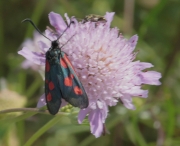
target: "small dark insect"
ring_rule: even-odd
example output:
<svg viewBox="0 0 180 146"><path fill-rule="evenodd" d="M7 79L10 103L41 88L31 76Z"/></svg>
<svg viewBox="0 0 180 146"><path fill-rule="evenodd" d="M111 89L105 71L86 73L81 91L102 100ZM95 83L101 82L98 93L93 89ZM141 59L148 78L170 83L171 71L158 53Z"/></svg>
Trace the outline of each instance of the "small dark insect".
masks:
<svg viewBox="0 0 180 146"><path fill-rule="evenodd" d="M82 23L91 22L96 22L96 26L97 25L101 23L106 23L107 21L104 16L97 15L93 14L92 14L85 16L85 17L82 22Z"/></svg>
<svg viewBox="0 0 180 146"><path fill-rule="evenodd" d="M61 98L65 99L68 102L72 105L76 107L78 107L82 109L88 107L89 103L88 98L86 92L75 71L72 65L65 52L61 51L62 47L68 43L68 42L73 36L63 45L59 48L59 43L58 41L64 33L69 27L73 22L71 22L60 36L54 41L52 41L43 34L36 26L32 21L32 20L27 18L21 22L29 21L39 33L52 42L51 45L49 49L46 53L45 74L45 95L48 111L49 109L50 114L54 115L58 112L61 105Z"/></svg>

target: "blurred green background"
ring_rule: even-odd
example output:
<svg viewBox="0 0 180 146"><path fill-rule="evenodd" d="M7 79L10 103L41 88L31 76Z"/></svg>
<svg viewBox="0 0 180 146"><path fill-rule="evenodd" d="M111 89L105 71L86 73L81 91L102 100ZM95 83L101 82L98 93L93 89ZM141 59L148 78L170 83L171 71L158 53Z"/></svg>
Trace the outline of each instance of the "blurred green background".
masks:
<svg viewBox="0 0 180 146"><path fill-rule="evenodd" d="M136 49L138 51L137 60L144 62L151 62L155 67L151 69L162 73L161 86L145 86L142 88L150 90L148 99L134 98L133 101L137 109L133 111L126 109L120 103L115 107L110 108L109 116L106 121L106 126L110 133L97 139L91 135L87 121L80 126L77 122L77 112L60 114L55 117L47 114L36 114L32 112L28 112L23 114L18 113L0 114L0 146L19 146L23 145L27 146L31 145L36 146L91 146L89 145L97 146L101 145L106 146L179 146L180 144L180 64L180 0L110 0L23 0L0 0L0 97L0 110L12 108L25 107L35 107L39 97L44 92L43 81L39 73L30 69L24 70L20 66L24 58L16 53L21 49L21 45L24 40L33 36L34 28L27 24L21 24L21 21L26 18L31 18L34 22L41 30L45 30L46 26L49 25L48 17L48 13L53 11L62 15L67 12L69 16L75 16L78 18L84 18L85 15L92 14L104 15L107 11L116 13L111 27L118 27L126 38L138 33L139 39Z"/></svg>

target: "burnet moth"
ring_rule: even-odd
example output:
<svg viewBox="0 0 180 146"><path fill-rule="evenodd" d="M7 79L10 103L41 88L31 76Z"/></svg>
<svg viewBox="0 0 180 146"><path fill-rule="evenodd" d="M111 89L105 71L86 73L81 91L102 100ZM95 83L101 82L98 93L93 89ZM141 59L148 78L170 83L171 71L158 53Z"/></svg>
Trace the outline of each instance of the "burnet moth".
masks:
<svg viewBox="0 0 180 146"><path fill-rule="evenodd" d="M51 41L51 46L49 49L46 53L45 58L46 56L45 71L45 95L48 111L49 109L50 114L55 115L59 111L61 104L61 98L62 98L69 103L74 106L83 109L83 108L87 108L89 104L88 98L86 92L75 71L72 65L65 52L61 51L62 47L66 44L59 46L59 42L58 42L61 37L66 31L69 27L71 25L72 21L70 23L67 27L58 38L54 41L52 41L43 34L36 26L32 21L32 20L28 18L24 20L21 22L26 22L24 21L30 22L37 31L46 38ZM68 42L73 36L65 43L67 44Z"/></svg>

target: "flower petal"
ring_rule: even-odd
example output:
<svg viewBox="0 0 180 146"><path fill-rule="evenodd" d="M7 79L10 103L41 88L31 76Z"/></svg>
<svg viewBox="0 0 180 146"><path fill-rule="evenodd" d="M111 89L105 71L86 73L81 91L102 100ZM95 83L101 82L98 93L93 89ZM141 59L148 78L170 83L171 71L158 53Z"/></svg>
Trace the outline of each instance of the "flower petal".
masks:
<svg viewBox="0 0 180 146"><path fill-rule="evenodd" d="M104 101L103 109L101 110L102 118L102 123L105 123L105 121L108 115L108 107Z"/></svg>
<svg viewBox="0 0 180 146"><path fill-rule="evenodd" d="M148 72L143 72L139 75L141 75L142 83L146 84L155 85L161 85L161 82L159 80L161 77L161 73L154 71L146 71Z"/></svg>
<svg viewBox="0 0 180 146"><path fill-rule="evenodd" d="M153 67L154 66L150 63L137 61L135 62L134 62L139 68L140 70L144 70L144 69Z"/></svg>
<svg viewBox="0 0 180 146"><path fill-rule="evenodd" d="M27 69L34 65L35 67L36 65L35 66L34 63L28 60L26 60L22 62L21 66L22 68ZM33 65L32 66L32 64L33 64Z"/></svg>
<svg viewBox="0 0 180 146"><path fill-rule="evenodd" d="M61 99L61 104L60 108L61 108L67 105L68 103L63 99Z"/></svg>
<svg viewBox="0 0 180 146"><path fill-rule="evenodd" d="M43 41L39 41L38 43L39 47L44 54L45 54L50 47L51 46L49 46L45 43Z"/></svg>
<svg viewBox="0 0 180 146"><path fill-rule="evenodd" d="M43 94L39 99L38 103L37 104L37 108L40 108L46 105L45 94Z"/></svg>
<svg viewBox="0 0 180 146"><path fill-rule="evenodd" d="M87 108L85 109L81 109L78 115L78 123L81 124L83 120L89 112L89 109Z"/></svg>
<svg viewBox="0 0 180 146"><path fill-rule="evenodd" d="M110 27L112 21L114 16L115 12L106 12L106 15L104 16L107 21L106 26Z"/></svg>
<svg viewBox="0 0 180 146"><path fill-rule="evenodd" d="M65 13L64 16L66 19L68 26L70 24L70 20L67 13Z"/></svg>
<svg viewBox="0 0 180 146"><path fill-rule="evenodd" d="M45 65L45 58L43 54L38 52L33 52L28 49L29 48L23 47L22 50L18 51L18 55L19 54L23 56L27 59L38 65Z"/></svg>
<svg viewBox="0 0 180 146"><path fill-rule="evenodd" d="M138 36L136 35L135 35L131 37L128 41L131 45L132 48L134 49L136 45L138 40Z"/></svg>
<svg viewBox="0 0 180 146"><path fill-rule="evenodd" d="M102 102L98 100L97 103L98 108L101 109L103 108L103 103Z"/></svg>
<svg viewBox="0 0 180 146"><path fill-rule="evenodd" d="M62 16L56 13L52 12L50 12L49 15L50 24L56 29L56 32L57 30L59 34L60 33L65 29L66 29L67 26L62 17Z"/></svg>
<svg viewBox="0 0 180 146"><path fill-rule="evenodd" d="M125 91L125 93L130 95L131 96L139 96L145 98L148 96L148 90L144 90L140 89L142 87L138 86L136 86L132 87L132 88Z"/></svg>
<svg viewBox="0 0 180 146"><path fill-rule="evenodd" d="M124 106L129 109L134 110L135 110L135 108L132 102L132 97L129 96L129 95L125 95L121 98L120 98L123 103Z"/></svg>
<svg viewBox="0 0 180 146"><path fill-rule="evenodd" d="M102 117L101 110L99 109L97 109L95 110L90 113L88 118L90 122L90 126L91 132L94 136L95 135L96 138L100 137L102 135L103 131L103 126Z"/></svg>

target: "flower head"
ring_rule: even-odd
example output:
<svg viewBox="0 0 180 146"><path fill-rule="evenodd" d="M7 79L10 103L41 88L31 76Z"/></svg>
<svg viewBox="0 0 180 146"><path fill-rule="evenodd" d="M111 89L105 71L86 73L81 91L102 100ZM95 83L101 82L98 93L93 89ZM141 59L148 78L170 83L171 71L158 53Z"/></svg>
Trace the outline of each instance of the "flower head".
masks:
<svg viewBox="0 0 180 146"><path fill-rule="evenodd" d="M137 96L146 98L149 91L140 89L142 84L160 85L159 79L161 78L161 74L157 72L153 71L149 71L143 72L144 69L149 68L154 66L152 64L138 61L134 61L137 54L133 52L135 48L138 39L137 35L132 36L129 40L125 39L121 34L119 36L119 30L116 28L110 28L110 25L113 18L114 13L106 13L105 17L107 21L104 25L104 23L96 25L95 22L91 22L83 23L79 22L74 18L72 18L74 22L61 38L59 40L60 44L64 44L69 40L69 41L62 49L62 51L66 52L78 75L87 93L89 100L89 104L88 108L80 110L78 117L78 122L81 123L87 114L89 120L91 129L91 133L98 137L103 133L104 128L104 124L108 114L108 106L114 106L121 100L125 106L129 109L135 109L135 108L132 102L132 97ZM42 51L41 53L33 52L22 49L19 53L28 59L40 65L45 65L45 58L44 54L50 46L46 45L45 44L40 46ZM56 30L56 32L60 35L67 26L66 24L60 15L53 12L49 13L49 19L51 24ZM50 31L46 30L46 36L52 40L55 40L59 35L52 34ZM65 13L66 21L70 23L69 17ZM68 39L72 36L74 37L70 40ZM28 58L26 54L30 54ZM23 53L20 52L27 52Z"/></svg>

